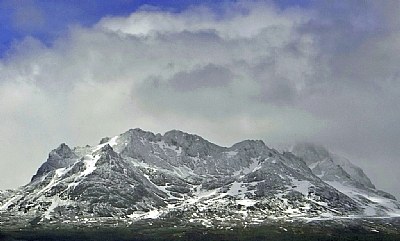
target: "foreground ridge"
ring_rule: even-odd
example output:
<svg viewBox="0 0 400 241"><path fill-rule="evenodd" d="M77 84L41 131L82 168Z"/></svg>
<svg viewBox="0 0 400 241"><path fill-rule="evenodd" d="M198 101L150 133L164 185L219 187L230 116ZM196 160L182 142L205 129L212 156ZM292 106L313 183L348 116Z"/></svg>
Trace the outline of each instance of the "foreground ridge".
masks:
<svg viewBox="0 0 400 241"><path fill-rule="evenodd" d="M84 224L89 226L98 223L106 223L113 220L130 225L145 220L169 220L207 227L225 228L255 226L274 220L301 220L306 221L374 217L400 217L400 204L392 195L376 189L372 183L362 170L346 159L332 153L320 146L302 143L294 146L291 152L280 152L266 146L261 140L246 140L229 147L220 147L196 135L173 130L161 135L137 129L131 129L122 134L111 138L103 138L98 145L71 148L64 143L52 151L29 183L19 189L0 192L0 223L4 225L24 224L31 225L58 223Z"/></svg>

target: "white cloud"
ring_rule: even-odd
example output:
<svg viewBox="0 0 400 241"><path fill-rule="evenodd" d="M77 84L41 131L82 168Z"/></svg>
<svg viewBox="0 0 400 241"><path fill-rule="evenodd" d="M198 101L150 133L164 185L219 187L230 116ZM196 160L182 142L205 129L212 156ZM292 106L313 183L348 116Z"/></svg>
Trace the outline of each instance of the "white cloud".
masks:
<svg viewBox="0 0 400 241"><path fill-rule="evenodd" d="M393 142L400 139L400 135L391 135L378 126L385 122L392 128L400 116L396 114L389 114L391 106L398 100L398 74L394 64L388 60L397 60L397 38L365 34L360 38L346 35L348 26L364 29L358 17L354 27L351 19L338 27L334 16L319 22L324 16L319 15L318 9L308 10L295 9L279 10L272 5L258 2L226 4L222 15L203 7L195 7L181 13L173 13L144 9L125 17L107 17L91 28L72 27L66 38L56 40L52 47L46 47L36 40L29 38L16 45L12 53L0 62L0 116L0 131L3 139L0 152L5 161L0 162L0 183L8 188L14 183L23 184L44 160L48 151L63 142L73 145L93 144L103 136L118 134L130 128L139 127L157 132L177 129L202 135L219 144L228 145L245 138L262 139L271 144L290 142L301 140L316 140L358 157L365 158L361 155L363 145L371 146L374 142L365 140L362 136L388 138ZM363 80L369 76L368 82L381 87L379 92L369 92ZM350 43L357 47L343 52L342 43ZM27 167L22 175L14 175L22 166ZM378 76L388 76L383 84ZM356 124L366 119L371 120L363 125ZM363 126L358 136L354 129ZM347 66L359 66L357 72ZM367 109L376 103L376 109ZM381 57L383 52L391 58ZM378 152L387 151L383 146Z"/></svg>
<svg viewBox="0 0 400 241"><path fill-rule="evenodd" d="M181 13L174 13L166 12L155 9L145 10L133 13L128 17L105 17L96 25L100 28L108 29L113 32L119 32L139 36L146 36L156 34L177 33L187 31L192 32L208 30L216 32L220 37L228 39L237 38L251 38L257 35L266 28L280 28L279 31L290 31L292 26L304 21L305 17L304 13L299 13L293 10L284 12L277 9L274 5L257 2L249 2L241 1L235 4L227 4L224 9L224 14L223 18L208 8L198 6L187 10ZM270 36L270 41L281 41L281 39L274 38L274 36Z"/></svg>

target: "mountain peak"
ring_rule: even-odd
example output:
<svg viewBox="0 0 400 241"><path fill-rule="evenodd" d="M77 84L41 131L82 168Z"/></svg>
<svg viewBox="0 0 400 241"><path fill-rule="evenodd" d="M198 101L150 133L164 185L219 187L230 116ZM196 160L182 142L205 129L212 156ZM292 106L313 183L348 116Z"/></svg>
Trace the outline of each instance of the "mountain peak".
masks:
<svg viewBox="0 0 400 241"><path fill-rule="evenodd" d="M107 153L114 152L113 148L109 145L111 144L106 143L108 144L106 144L97 151L95 152L100 153Z"/></svg>
<svg viewBox="0 0 400 241"><path fill-rule="evenodd" d="M302 158L314 173L315 174L328 181L337 180L337 181L346 182L352 181L356 183L356 185L360 185L364 186L368 188L375 188L371 181L365 174L360 167L357 166L345 158L331 152L326 148L321 145L310 143L298 143L292 148L292 152L296 155Z"/></svg>
<svg viewBox="0 0 400 241"><path fill-rule="evenodd" d="M141 138L147 139L149 140L153 140L155 138L155 134L152 132L143 130L140 128L136 128L134 129L130 129L126 132L121 135L122 136L128 136L126 135L135 136Z"/></svg>
<svg viewBox="0 0 400 241"><path fill-rule="evenodd" d="M207 156L217 152L221 150L226 149L225 148L210 142L199 136L194 134L190 134L182 131L176 130L172 130L164 133L163 139L166 143L183 148L189 156Z"/></svg>
<svg viewBox="0 0 400 241"><path fill-rule="evenodd" d="M234 144L231 148L233 149L252 148L265 148L267 147L263 141L261 140L245 140Z"/></svg>
<svg viewBox="0 0 400 241"><path fill-rule="evenodd" d="M64 143L63 142L60 146L50 152L47 161L41 165L36 174L32 177L31 181L33 181L39 177L40 177L49 172L56 169L66 167L68 166L78 158L78 157L69 147L69 146Z"/></svg>
<svg viewBox="0 0 400 241"><path fill-rule="evenodd" d="M99 145L101 145L110 141L110 138L109 137L105 137L101 139L99 143Z"/></svg>
<svg viewBox="0 0 400 241"><path fill-rule="evenodd" d="M99 145L92 147L77 147L72 150L64 143L49 153L48 159L39 169L32 182L9 195L0 195L0 212L10 212L12 217L21 216L21 220L29 220L30 217L39 216L45 221L72 219L94 219L108 217L134 222L139 220L172 217L189 223L214 223L218 226L230 222L239 223L255 222L273 217L294 218L299 217L310 218L328 216L366 215L374 216L400 213L400 205L388 195L369 186L366 175L349 162L339 159L325 148L309 143L295 146L293 153L282 153L268 148L262 140L246 140L239 142L228 148L216 145L197 135L187 133L177 130L171 130L162 135L136 128L111 138L103 138ZM209 210L202 213L198 210Z"/></svg>
<svg viewBox="0 0 400 241"><path fill-rule="evenodd" d="M303 142L305 143L297 143L297 144L293 146L292 151L294 153L297 155L302 156L307 156L304 161L309 165L311 164L331 157L329 152L328 149L321 145L316 144L307 142Z"/></svg>
<svg viewBox="0 0 400 241"><path fill-rule="evenodd" d="M67 144L63 143L61 143L60 146L53 150L50 154L50 155L54 155L55 154L61 158L69 158L75 154L73 152Z"/></svg>
<svg viewBox="0 0 400 241"><path fill-rule="evenodd" d="M194 134L190 134L179 130L170 130L165 133L163 137L164 137L165 140L174 140L181 144L185 142L198 142L196 141L203 142L209 142L199 136Z"/></svg>

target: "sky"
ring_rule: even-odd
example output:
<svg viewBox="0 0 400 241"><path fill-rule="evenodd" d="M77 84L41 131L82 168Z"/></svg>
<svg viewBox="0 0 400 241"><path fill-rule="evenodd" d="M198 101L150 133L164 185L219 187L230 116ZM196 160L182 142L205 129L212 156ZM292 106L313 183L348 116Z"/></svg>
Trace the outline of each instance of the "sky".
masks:
<svg viewBox="0 0 400 241"><path fill-rule="evenodd" d="M65 142L71 146L94 145L104 136L113 136L137 127L157 133L175 129L197 134L217 144L227 146L245 139L262 139L268 146L280 148L302 141L319 143L348 158L363 169L378 188L391 192L400 198L400 127L400 14L400 0L377 1L357 0L319 1L310 0L226 1L166 1L122 0L109 1L69 0L62 1L30 0L0 0L0 189L14 188L27 183L40 165L45 161L50 150Z"/></svg>

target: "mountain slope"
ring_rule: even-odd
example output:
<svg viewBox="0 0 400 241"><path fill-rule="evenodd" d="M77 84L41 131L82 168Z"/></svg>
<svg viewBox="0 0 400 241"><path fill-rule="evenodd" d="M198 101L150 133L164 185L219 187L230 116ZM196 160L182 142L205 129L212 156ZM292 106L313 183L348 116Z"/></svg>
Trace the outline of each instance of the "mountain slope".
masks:
<svg viewBox="0 0 400 241"><path fill-rule="evenodd" d="M94 222L103 218L123 219L129 222L146 219L161 219L172 218L208 226L226 226L259 224L269 219L284 218L324 218L350 216L385 216L399 213L399 204L389 195L374 189L372 184L362 171L350 163L342 160L343 167L332 161L331 154L316 152L298 148L294 151L298 156L288 152L281 153L268 147L261 141L246 140L229 147L218 146L198 136L174 130L161 135L137 129L133 129L112 138L103 138L97 146L90 146L71 148L64 143L51 152L48 159L37 171L30 183L7 195L0 194L0 212L2 216L18 216L25 220L36 220L42 222L57 220L84 220Z"/></svg>
<svg viewBox="0 0 400 241"><path fill-rule="evenodd" d="M330 152L322 146L308 143L299 143L292 148L292 152L306 162L311 171L316 175L333 187L350 197L361 205L365 209L365 214L370 216L379 215L396 215L397 211L400 207L394 196L383 191L375 189L375 187L370 180L365 174L361 168L353 164L347 159L345 158Z"/></svg>

